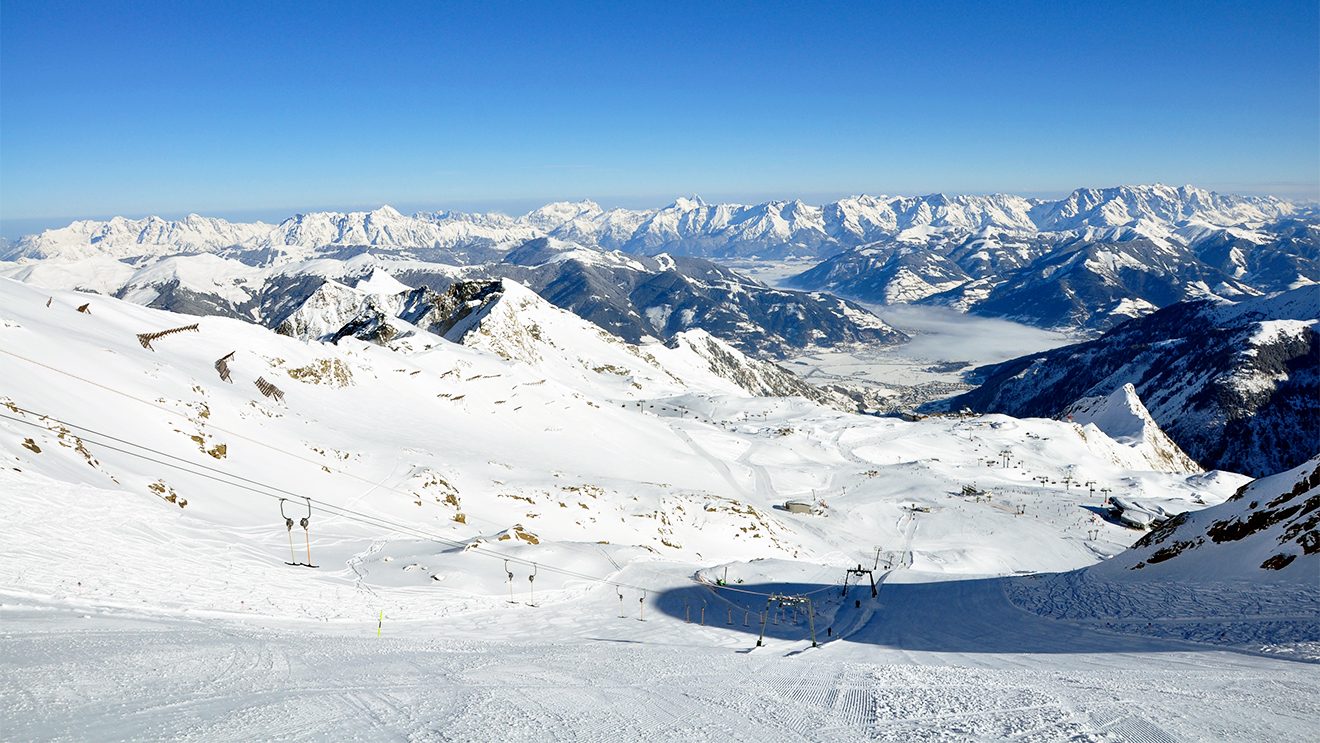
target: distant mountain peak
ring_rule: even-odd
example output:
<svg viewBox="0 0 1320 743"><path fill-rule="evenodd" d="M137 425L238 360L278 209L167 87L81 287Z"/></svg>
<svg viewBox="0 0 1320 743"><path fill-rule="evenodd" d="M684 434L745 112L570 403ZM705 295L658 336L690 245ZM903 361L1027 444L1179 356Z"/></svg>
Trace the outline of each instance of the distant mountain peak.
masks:
<svg viewBox="0 0 1320 743"><path fill-rule="evenodd" d="M681 196L676 198L667 208L680 211L691 211L709 206L700 196L694 194L690 196Z"/></svg>
<svg viewBox="0 0 1320 743"><path fill-rule="evenodd" d="M368 216L375 218L400 219L404 217L403 214L390 205L386 204L379 207L369 212Z"/></svg>
<svg viewBox="0 0 1320 743"><path fill-rule="evenodd" d="M1133 449L1148 463L1150 469L1163 472L1193 474L1203 472L1202 468L1162 431L1142 402L1133 384L1127 382L1107 395L1083 398L1074 403L1064 411L1067 417L1080 426L1093 426L1117 442Z"/></svg>

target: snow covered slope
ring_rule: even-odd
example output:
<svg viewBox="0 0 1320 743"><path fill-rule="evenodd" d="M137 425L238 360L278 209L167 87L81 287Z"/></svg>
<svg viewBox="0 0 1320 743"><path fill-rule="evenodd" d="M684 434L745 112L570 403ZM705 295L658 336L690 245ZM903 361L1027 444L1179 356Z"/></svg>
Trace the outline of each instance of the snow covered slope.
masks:
<svg viewBox="0 0 1320 743"><path fill-rule="evenodd" d="M0 617L0 729L19 739L208 739L389 737L533 740L679 736L728 740L931 738L957 729L978 738L1297 738L1308 730L1318 686L1310 667L1168 640L1031 616L1005 600L1036 571L1086 567L1126 549L1138 533L1101 519L1099 486L1175 513L1225 501L1245 480L1229 473L1184 476L1126 467L1131 447L1067 422L993 415L906 421L841 413L803 400L701 391L695 371L713 386L728 347L685 332L670 349L682 392L644 398L623 379L603 385L554 357L587 327L512 287L533 306L519 319L475 296L468 326L528 333L505 353L524 353L532 321L545 331L529 363L449 341L404 319L413 334L382 345L344 336L335 344L292 338L238 319L175 314L109 298L0 280ZM767 600L782 592L810 595L820 648L810 646L806 617ZM879 591L839 592L846 567L876 565ZM1286 632L1256 632L1276 650L1302 634L1294 620ZM787 500L815 500L820 515L784 511ZM389 283L375 277L348 288L368 292ZM144 344L136 336L195 325ZM768 609L762 648L755 617Z"/></svg>
<svg viewBox="0 0 1320 743"><path fill-rule="evenodd" d="M1271 570L1313 589L1320 570L1320 454L1294 469L1244 485L1227 502L1205 510L1180 515L1139 540L1132 548L1105 565L1103 572L1112 575L1119 570L1148 570L1151 575L1176 576L1185 580L1265 577Z"/></svg>
<svg viewBox="0 0 1320 743"><path fill-rule="evenodd" d="M1290 470L1243 485L1227 502L1204 509L1179 514L1140 539L1132 548L1100 564L1072 572L1037 577L1011 587L1015 602L1048 617L1084 622L1121 633L1137 631L1148 635L1229 645L1289 657L1320 659L1320 504L1320 459L1319 455Z"/></svg>
<svg viewBox="0 0 1320 743"><path fill-rule="evenodd" d="M586 321L547 302L529 289L509 280L472 287L479 298L468 303L460 319L442 321L449 327L444 333L445 339L487 352L506 360L524 364L571 386L613 398L656 397L681 394L687 386L651 352L629 344ZM731 391L732 386L725 383L720 391Z"/></svg>
<svg viewBox="0 0 1320 743"><path fill-rule="evenodd" d="M1159 427L1151 417L1130 382L1106 396L1088 397L1074 403L1064 410L1065 417L1082 426L1093 426L1115 440L1132 448L1150 469L1167 472L1194 474L1202 471L1201 467L1181 450Z"/></svg>
<svg viewBox="0 0 1320 743"><path fill-rule="evenodd" d="M750 358L729 344L702 330L692 330L679 333L665 345L666 352L659 354L663 364L695 389L702 389L701 384L692 382L697 376L691 370L702 369L718 379L733 383L737 389L757 396L780 397L801 397L846 411L857 410L857 403L852 399L806 382L794 374L772 363Z"/></svg>

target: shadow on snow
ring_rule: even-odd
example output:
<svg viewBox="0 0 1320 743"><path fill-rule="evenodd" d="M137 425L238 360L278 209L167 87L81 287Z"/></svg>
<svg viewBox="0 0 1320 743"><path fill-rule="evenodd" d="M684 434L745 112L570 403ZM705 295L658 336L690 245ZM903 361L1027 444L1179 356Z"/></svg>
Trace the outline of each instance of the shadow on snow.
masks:
<svg viewBox="0 0 1320 743"><path fill-rule="evenodd" d="M726 588L696 584L661 593L652 606L664 615L701 624L703 605L705 625L747 634L749 647L754 647L763 627L766 646L783 648L783 642L810 645L810 627L805 610L768 600L773 595L809 596L813 604L816 639L821 645L842 641L875 645L905 650L939 652L1021 654L1167 652L1188 650L1185 643L1144 636L1123 635L1084 625L1042 617L1014 605L1005 594L1016 582L1037 580L1038 576L1026 575L913 583L880 582L878 597L872 598L869 584L850 585L845 599L841 585L782 583L732 585Z"/></svg>

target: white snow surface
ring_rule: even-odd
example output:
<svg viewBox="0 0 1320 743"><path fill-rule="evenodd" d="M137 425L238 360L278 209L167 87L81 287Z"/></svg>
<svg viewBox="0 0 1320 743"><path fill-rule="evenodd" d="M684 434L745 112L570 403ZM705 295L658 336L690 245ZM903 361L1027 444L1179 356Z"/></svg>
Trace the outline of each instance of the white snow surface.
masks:
<svg viewBox="0 0 1320 743"><path fill-rule="evenodd" d="M473 322L491 332L489 348L430 337L394 350L346 338L336 346L286 337L238 320L177 315L117 300L0 279L0 670L0 730L13 739L178 739L648 740L663 736L717 740L1298 740L1317 727L1320 680L1312 665L1254 646L1037 616L1011 602L1027 572L1076 570L1122 552L1138 534L1098 517L1100 494L1058 483L1092 481L1176 513L1222 502L1246 479L1226 473L1188 476L1128 467L1129 445L1065 422L988 416L908 422L840 413L799 399L754 397L681 373L632 385L636 355L613 348L628 373L584 371L581 356L606 352L524 295ZM819 648L810 647L806 617L770 604L763 648L756 619L771 592L811 596ZM864 586L839 596L845 567L876 566L878 599ZM698 338L671 349L670 369L702 369ZM500 333L540 328L536 347L498 346ZM794 514L775 508L791 498L823 501L824 515ZM142 347L135 334L199 323ZM301 532L302 494L316 499L307 533ZM283 391L282 403L260 394L258 376ZM230 383L220 380L214 362L229 352ZM295 523L284 532L279 497ZM969 483L989 498L960 495Z"/></svg>

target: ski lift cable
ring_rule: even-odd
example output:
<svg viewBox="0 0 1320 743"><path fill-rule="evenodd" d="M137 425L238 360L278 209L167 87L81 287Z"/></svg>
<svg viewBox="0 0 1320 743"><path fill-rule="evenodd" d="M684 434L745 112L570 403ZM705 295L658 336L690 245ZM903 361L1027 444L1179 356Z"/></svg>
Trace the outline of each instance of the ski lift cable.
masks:
<svg viewBox="0 0 1320 743"><path fill-rule="evenodd" d="M533 564L531 560L515 557L484 547L472 547L467 543L423 531L412 526L356 511L236 475L115 437L45 414L16 406L18 410L173 459L278 492L304 498L341 517L465 549L500 559L507 559L526 566ZM184 413L71 372L22 355L1 347L0 353L151 407L173 416L190 420ZM281 449L268 443L215 424L208 424L211 429L289 457L332 470L342 475L375 486L374 482L363 476L322 463L297 453ZM181 470L276 499L282 497L223 480L134 452L93 441L100 446ZM545 564L547 571L570 577L647 592L643 587ZM759 596L766 594L696 581L709 588ZM41 428L46 428L32 421L1 414L3 418ZM810 593L832 590L832 586L827 586ZM385 489L397 493L404 492L386 485Z"/></svg>
<svg viewBox="0 0 1320 743"><path fill-rule="evenodd" d="M286 500L290 497L303 499L315 503L323 508L343 512L332 514L352 520L351 515L371 519L394 528L424 535L454 546L468 547L469 543L437 536L411 525L395 522L383 517L368 514L322 500L314 499L304 495L183 458L74 423L32 410L15 406L19 410L26 413L123 444L148 451L184 464L267 489L283 495L261 494ZM195 475L217 479L201 473L147 457L108 445L83 436L83 440L117 451L183 470ZM489 549L477 547L472 550L492 554L497 554L501 557L528 566L532 564L531 560L502 554ZM31 421L0 414L1 417L45 429L44 427ZM216 480L232 486L249 488L222 480Z"/></svg>
<svg viewBox="0 0 1320 743"><path fill-rule="evenodd" d="M295 497L348 520L477 553L484 556L519 564L537 570L541 567L561 576L637 591L644 597L648 593L661 592L656 589L584 573L542 562L510 555L484 547L472 547L470 543L445 537L412 525L395 522L390 519L345 508L332 503L293 492L198 463L140 444L89 429L61 419L30 410L18 408L42 419L58 423L158 455L164 459L123 448L86 436L79 437L87 443L177 470L224 485L282 502ZM727 586L721 586L699 579L693 581L706 588L753 596L763 600L772 594ZM41 422L28 420L0 412L0 418L49 431ZM830 590L834 586L826 586L800 595L806 596ZM286 524L293 520L285 516Z"/></svg>
<svg viewBox="0 0 1320 743"><path fill-rule="evenodd" d="M135 443L103 434L95 434L131 446L137 447L192 466L217 472L225 476L245 481L251 485L235 482L171 462L119 447L85 436L79 436L88 443L135 457L276 500L287 500L291 497L304 500L343 518L379 528L384 528L421 539L433 541L490 557L509 561L529 567L536 565L546 567L547 571L567 577L637 590L646 590L639 586L502 553L485 547L472 547L470 543L445 537L417 527L342 507L324 500L317 499L219 470ZM26 411L52 421L85 431L91 430L63 420L31 411ZM1 418L48 430L39 423L0 413ZM276 492L264 492L253 485Z"/></svg>
<svg viewBox="0 0 1320 743"><path fill-rule="evenodd" d="M143 454L114 446L87 436L79 436L84 441L114 451L172 468L197 476L280 501L288 501L290 497L306 500L315 503L323 509L346 512L338 515L348 518L364 518L375 522L385 522L382 518L349 510L328 502L316 499L225 472L138 444L103 434L96 433L114 441L146 450L188 465L213 472L275 491L275 493L269 493L239 482L234 482L203 472ZM48 430L39 423L18 418L0 413L1 418ZM42 416L45 419L73 427L71 423L49 416ZM397 525L402 529L411 531L415 529L406 525ZM292 520L285 516L286 525ZM80 426L79 430L90 431ZM372 525L383 525L374 522Z"/></svg>
<svg viewBox="0 0 1320 743"><path fill-rule="evenodd" d="M374 482L368 478L350 471L312 459L299 453L286 450L266 442L209 422L208 428L279 454L334 472L372 486L372 489L381 488L394 493L411 497L413 494L379 482ZM170 415L192 421L185 413L167 407L154 401L142 398L71 372L27 357L4 348L0 348L0 352L17 359L32 364L156 409ZM496 526L503 525L471 515L472 521L480 521ZM576 552L587 552L577 545L562 545ZM43 415L34 411L18 408L33 415ZM79 427L80 429L95 433L91 428ZM59 421L68 425L74 425L64 421Z"/></svg>
<svg viewBox="0 0 1320 743"><path fill-rule="evenodd" d="M313 501L320 508L348 520L401 533L424 540L433 541L478 553L485 557L494 557L509 561L516 562L521 565L532 566L533 562L524 558L506 555L487 548L471 548L469 542L455 540L405 524L399 524L382 517L343 508L328 501L309 498L303 495L291 494L296 498ZM105 442L86 437L80 437L87 443L124 454L178 470L228 486L252 492L257 495L263 495L275 500L289 500L284 496L276 495L253 488L241 483L237 483L195 470L143 454L109 445ZM540 564L545 566L546 570L572 578L582 579L586 581L608 583L612 585L627 587L632 590L640 587L621 582L586 574L556 566ZM30 421L26 421L0 413L0 417L41 428L40 424ZM160 453L166 457L177 458L172 455ZM279 491L276 487L262 485ZM58 417L48 419L58 421ZM206 465L196 465L201 468Z"/></svg>

